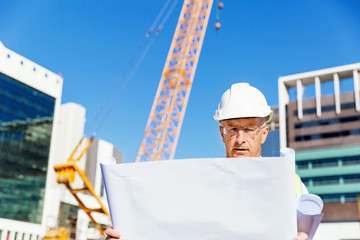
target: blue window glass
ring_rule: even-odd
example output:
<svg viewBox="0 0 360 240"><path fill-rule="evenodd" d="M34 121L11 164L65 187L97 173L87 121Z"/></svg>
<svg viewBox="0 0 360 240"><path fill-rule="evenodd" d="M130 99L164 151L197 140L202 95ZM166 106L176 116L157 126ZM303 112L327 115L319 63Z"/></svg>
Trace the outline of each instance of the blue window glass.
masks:
<svg viewBox="0 0 360 240"><path fill-rule="evenodd" d="M44 198L46 177L52 130L55 99L4 74L0 73L0 207L0 218L4 218L24 221L36 223L41 223Z"/></svg>
<svg viewBox="0 0 360 240"><path fill-rule="evenodd" d="M309 161L302 161L300 162L296 162L297 169L299 170L304 169L308 169Z"/></svg>
<svg viewBox="0 0 360 240"><path fill-rule="evenodd" d="M262 145L261 154L262 156L267 157L280 156L280 142L279 129L274 129L276 130L270 130L267 137L267 141Z"/></svg>
<svg viewBox="0 0 360 240"><path fill-rule="evenodd" d="M324 119L316 121L304 122L294 124L294 128L296 129L308 127L321 126L329 125L334 124L338 124L352 122L360 121L360 116L348 116L346 117L337 118L331 119Z"/></svg>
<svg viewBox="0 0 360 240"><path fill-rule="evenodd" d="M320 139L329 138L344 137L354 135L360 135L360 129L354 129L350 130L345 130L336 132L332 132L317 134L308 135L298 136L295 137L295 141L298 142L305 141L316 140Z"/></svg>
<svg viewBox="0 0 360 240"><path fill-rule="evenodd" d="M341 194L320 194L319 196L321 197L324 203L339 203L341 200Z"/></svg>
<svg viewBox="0 0 360 240"><path fill-rule="evenodd" d="M347 109L351 109L355 108L355 103L345 103L341 104L340 108L343 110ZM321 112L335 111L335 105L330 105L332 106L322 106L321 108ZM303 115L314 114L316 113L316 108L306 108L308 109L303 109ZM293 114L296 115L298 115L298 110L294 110Z"/></svg>
<svg viewBox="0 0 360 240"><path fill-rule="evenodd" d="M314 186L321 185L328 185L339 184L339 176L328 176L324 177L316 177L311 180L313 180L313 184Z"/></svg>

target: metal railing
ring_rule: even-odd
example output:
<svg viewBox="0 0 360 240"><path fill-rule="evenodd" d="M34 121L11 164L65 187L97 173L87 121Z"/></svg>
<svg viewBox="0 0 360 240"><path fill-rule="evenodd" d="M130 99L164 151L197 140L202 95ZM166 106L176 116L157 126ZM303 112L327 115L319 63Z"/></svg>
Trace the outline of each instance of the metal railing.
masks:
<svg viewBox="0 0 360 240"><path fill-rule="evenodd" d="M5 219L0 218L0 240L40 240L44 236L45 230L41 225L37 224L22 222L13 220Z"/></svg>

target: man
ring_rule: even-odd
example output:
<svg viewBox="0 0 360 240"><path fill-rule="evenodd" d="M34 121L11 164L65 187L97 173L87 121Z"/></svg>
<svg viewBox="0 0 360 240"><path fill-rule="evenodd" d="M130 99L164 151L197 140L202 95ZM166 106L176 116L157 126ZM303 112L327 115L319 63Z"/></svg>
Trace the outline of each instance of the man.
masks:
<svg viewBox="0 0 360 240"><path fill-rule="evenodd" d="M257 89L251 86L247 83L238 83L232 85L222 96L218 108L215 113L214 119L219 122L220 133L226 149L226 157L230 158L253 157L261 157L261 146L265 141L269 132L269 128L265 124L270 121L272 116L272 111L267 102L263 94ZM116 239L120 238L120 233L110 227L104 232L108 235L107 240ZM293 238L293 240L305 240L309 237L304 233L298 233L297 237ZM305 186L301 183L300 191L307 192Z"/></svg>

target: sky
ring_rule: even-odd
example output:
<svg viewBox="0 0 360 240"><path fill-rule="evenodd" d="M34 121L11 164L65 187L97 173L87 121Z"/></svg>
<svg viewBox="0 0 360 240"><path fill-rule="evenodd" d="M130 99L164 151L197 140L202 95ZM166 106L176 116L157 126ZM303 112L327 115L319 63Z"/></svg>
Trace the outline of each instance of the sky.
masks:
<svg viewBox="0 0 360 240"><path fill-rule="evenodd" d="M117 99L104 123L96 133L96 137L112 143L123 153L124 162L134 162L143 137L144 131L182 6L182 0L178 2L159 34L155 36L153 44L131 78L121 77L165 3L167 0L127 0L80 0L76 1L66 0L0 0L0 41L8 48L56 73L62 74L64 81L61 103L74 102L86 107L86 128L96 119L101 119L105 112L96 117L101 107L114 90L113 100ZM192 158L225 157L225 150L219 134L218 126L213 117L222 93L235 82L248 82L262 91L266 97L270 106L278 106L277 80L282 76L360 62L360 0L276 0L272 1L254 0L224 0L224 7L221 11L217 10L217 0L213 5L178 143L175 155L175 159ZM222 27L218 30L214 29L217 15Z"/></svg>

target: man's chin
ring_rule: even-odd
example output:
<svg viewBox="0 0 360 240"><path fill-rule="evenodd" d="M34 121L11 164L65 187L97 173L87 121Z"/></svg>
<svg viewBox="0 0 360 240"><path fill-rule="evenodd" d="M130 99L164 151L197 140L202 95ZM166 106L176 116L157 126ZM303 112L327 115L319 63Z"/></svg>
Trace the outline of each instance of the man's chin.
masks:
<svg viewBox="0 0 360 240"><path fill-rule="evenodd" d="M250 152L246 150L234 150L232 153L232 158L247 157L251 157Z"/></svg>

